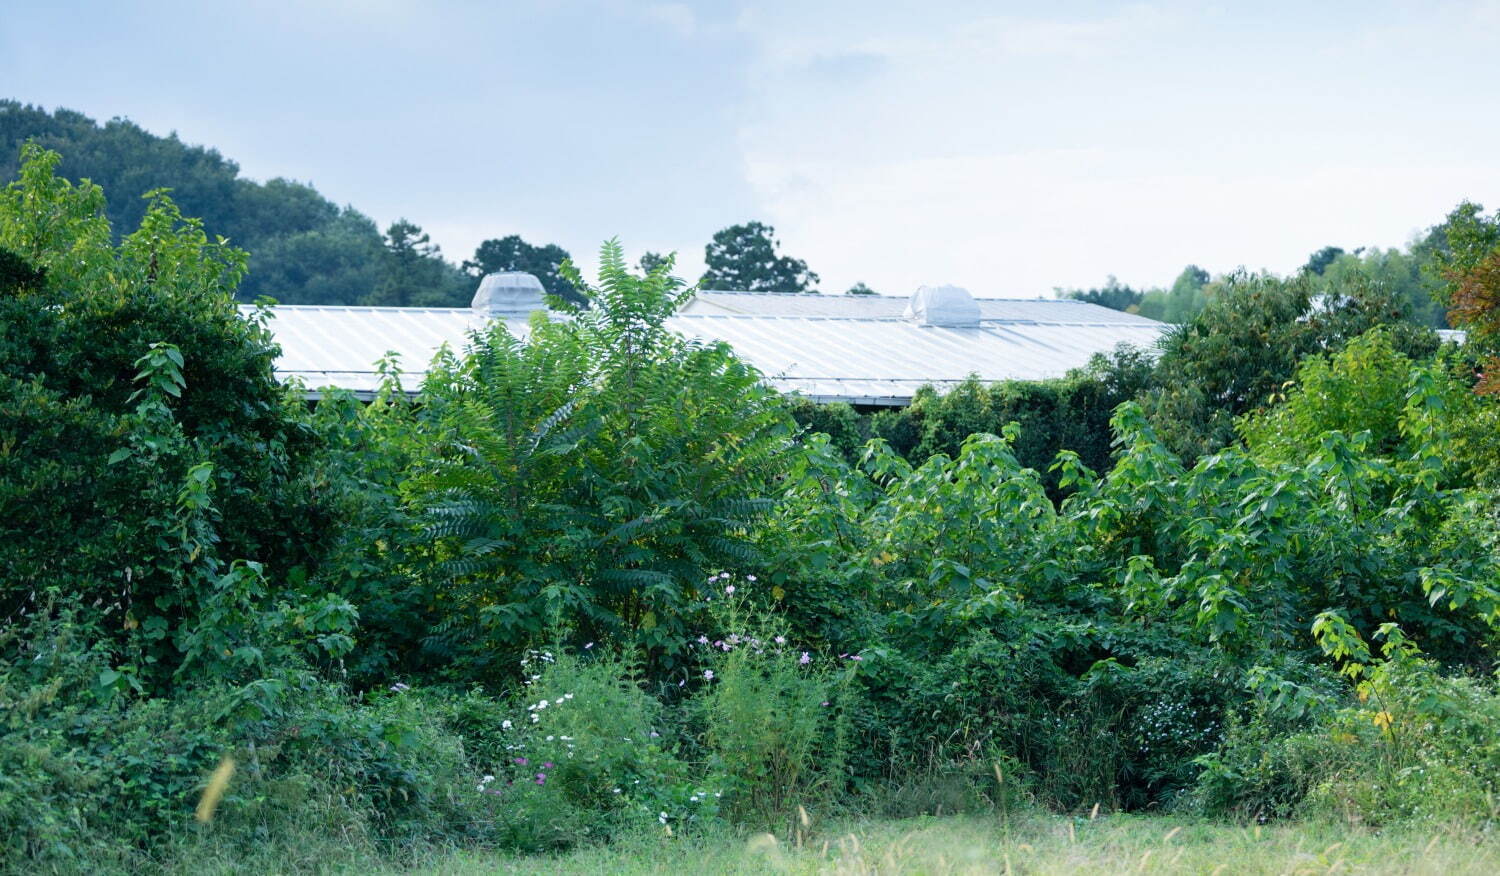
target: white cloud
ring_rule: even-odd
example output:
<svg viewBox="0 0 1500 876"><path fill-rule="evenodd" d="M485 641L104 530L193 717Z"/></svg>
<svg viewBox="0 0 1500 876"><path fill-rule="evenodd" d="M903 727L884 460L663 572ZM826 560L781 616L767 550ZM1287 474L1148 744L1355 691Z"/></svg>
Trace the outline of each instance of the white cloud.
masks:
<svg viewBox="0 0 1500 876"><path fill-rule="evenodd" d="M939 36L928 47L929 52L984 51L1023 57L1052 56L1075 59L1096 59L1102 55L1116 55L1164 33L1176 23L1176 19L1154 7L1142 4L1130 4L1102 16L1090 18L1037 18L1008 15L987 17Z"/></svg>
<svg viewBox="0 0 1500 876"><path fill-rule="evenodd" d="M1137 4L1087 14L1003 12L938 3L925 17L837 13L789 27L789 11L761 8L741 20L759 48L739 135L747 174L765 220L775 225L786 249L822 274L824 291L840 291L859 279L886 293L905 294L920 283L953 282L987 295L1048 295L1053 286L1097 285L1110 272L1131 284L1166 284L1190 261L1219 272L1239 265L1288 272L1323 244L1400 246L1419 227L1439 220L1460 198L1500 199L1500 169L1481 145L1496 126L1473 110L1463 91L1415 86L1410 67L1452 42L1432 25L1415 22L1397 51L1352 48L1377 25L1341 19L1336 38L1311 16L1302 30L1288 30L1244 10ZM866 76L828 77L825 58L871 58ZM1385 15L1378 27L1404 27L1401 16Z"/></svg>
<svg viewBox="0 0 1500 876"><path fill-rule="evenodd" d="M1237 176L1133 172L1131 161L1103 151L1064 151L1027 154L921 159L874 165L751 165L751 176L789 253L807 256L824 278L824 291L840 291L860 279L888 294L906 294L922 283L956 283L986 296L1050 296L1052 287L1097 285L1111 272L1132 284L1165 284L1190 261L1219 272L1241 265L1290 272L1322 245L1403 245L1422 220L1437 220L1460 198L1477 190L1500 193L1500 169L1493 166L1349 166L1312 168L1299 172Z"/></svg>
<svg viewBox="0 0 1500 876"><path fill-rule="evenodd" d="M1120 5L1101 15L1070 16L990 11L988 3L983 13L965 14L937 1L930 10L901 15L860 3L857 8L808 8L804 3L781 9L766 5L747 10L738 18L738 27L758 40L760 65L765 69L802 68L819 57L864 54L911 62L946 64L948 60L988 56L1091 58L1124 50L1172 31L1183 23L1179 16L1152 5L1137 3Z"/></svg>

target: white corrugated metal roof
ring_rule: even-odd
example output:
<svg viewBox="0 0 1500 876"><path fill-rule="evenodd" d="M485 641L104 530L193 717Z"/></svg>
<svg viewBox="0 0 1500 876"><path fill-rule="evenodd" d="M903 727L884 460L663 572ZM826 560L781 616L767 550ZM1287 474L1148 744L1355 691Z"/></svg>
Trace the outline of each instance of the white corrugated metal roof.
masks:
<svg viewBox="0 0 1500 876"><path fill-rule="evenodd" d="M759 293L707 291L698 294L681 309L680 314L691 315L831 316L851 318L902 318L911 297ZM1020 298L976 298L982 320L1027 321L1031 322L1145 325L1161 326L1157 321L1073 299Z"/></svg>
<svg viewBox="0 0 1500 876"><path fill-rule="evenodd" d="M1085 366L1095 353L1108 352L1123 343L1145 348L1154 345L1165 326L1158 324L1011 323L988 320L976 328L923 327L901 319L857 319L781 316L714 316L683 313L669 320L670 327L686 336L724 341L760 370L780 390L797 392L819 401L843 400L866 405L903 405L924 385L950 386L976 373L982 380L1036 380L1064 376L1069 370Z"/></svg>
<svg viewBox="0 0 1500 876"><path fill-rule="evenodd" d="M312 390L333 386L364 396L377 390L380 378L375 363L391 353L397 357L405 390L417 389L434 355L444 343L457 353L464 349L471 333L485 326L486 318L469 308L444 308L278 305L271 308L268 326L283 351L274 366L276 375L283 379L299 378ZM513 332L526 330L525 320L506 320ZM240 309L248 315L256 309L245 305Z"/></svg>
<svg viewBox="0 0 1500 876"><path fill-rule="evenodd" d="M761 371L778 390L800 393L817 401L842 401L870 405L904 405L922 385L949 386L974 374L987 381L1056 378L1123 343L1150 348L1167 325L1077 301L1050 299L977 299L982 317L978 327L923 326L900 317L907 299L866 296L773 295L737 293L703 293L667 322L670 328L690 338L724 342ZM379 386L376 361L393 352L397 356L407 391L417 389L432 357L443 344L460 352L485 319L470 308L279 306L272 307L269 325L283 351L274 368L283 379L299 378L311 389L334 386L367 396ZM518 336L527 330L524 320L506 321Z"/></svg>

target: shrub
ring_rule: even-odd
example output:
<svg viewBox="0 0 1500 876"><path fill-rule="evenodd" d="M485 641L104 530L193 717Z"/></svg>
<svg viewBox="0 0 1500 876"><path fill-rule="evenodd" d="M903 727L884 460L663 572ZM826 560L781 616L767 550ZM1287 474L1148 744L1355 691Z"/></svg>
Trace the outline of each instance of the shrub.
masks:
<svg viewBox="0 0 1500 876"><path fill-rule="evenodd" d="M1037 610L987 624L962 636L928 665L884 655L877 659L866 696L880 712L879 725L890 732L890 775L900 784L943 773L978 776L991 771L998 760L1036 800L1066 810L1086 809L1097 803L1116 809L1166 805L1197 777L1193 757L1215 750L1226 714L1236 703L1231 668L1211 654L1184 651L1181 641L1086 619L1078 614Z"/></svg>
<svg viewBox="0 0 1500 876"><path fill-rule="evenodd" d="M712 782L677 758L672 749L673 734L663 722L660 704L642 690L639 671L597 645L576 656L561 650L534 650L523 658L524 686L502 717L486 713L487 724L464 736L490 740L475 751L486 768L475 789L496 802L497 841L516 848L537 849L561 847L604 838L635 826L670 824L678 829L714 822L722 789L708 790ZM466 699L459 704L471 716Z"/></svg>
<svg viewBox="0 0 1500 876"><path fill-rule="evenodd" d="M515 658L562 618L578 642L616 637L639 641L665 669L677 664L687 622L684 614L710 570L752 562L758 555L757 525L771 507L775 483L785 470L793 423L758 374L721 346L692 344L666 331L662 324L684 294L669 276L669 262L642 279L627 272L617 243L603 250L600 286L587 292L594 305L563 323L535 323L524 343L499 326L479 338L464 361L440 360L430 374L408 439L418 448L401 489L423 518L428 541L424 603L443 605L442 617L428 635L428 648L450 654L464 677L497 680L509 677Z"/></svg>
<svg viewBox="0 0 1500 876"><path fill-rule="evenodd" d="M1197 757L1213 752L1250 696L1238 688L1248 670L1275 657L1312 657L1311 618L1331 605L1342 609L1356 629L1370 630L1393 617L1433 644L1433 655L1450 668L1481 664L1491 647L1497 575L1493 536L1484 534L1481 494L1443 487L1442 395L1417 370L1400 420L1404 435L1429 435L1410 458L1373 456L1364 440L1326 432L1288 460L1262 459L1233 448L1186 468L1155 434L1138 406L1126 404L1116 412L1117 463L1100 477L1064 453L1055 465L1061 483L1075 490L1059 507L1050 501L1036 471L1021 466L1012 449L1018 432L970 438L956 460L937 455L915 468L875 442L860 473L821 457L827 444L809 442L812 459L789 484L788 501L802 507L783 518L816 545L785 589L819 593L835 612L839 594L859 594L870 615L823 625L879 644L870 666L879 670L862 691L870 712L850 718L865 744L856 760L860 775L922 775L1005 752L1026 768L1038 797L1066 808L1100 802L1134 808L1169 804L1197 779Z"/></svg>
<svg viewBox="0 0 1500 876"><path fill-rule="evenodd" d="M965 440L975 434L1000 434L1011 422L1021 427L1013 448L1022 465L1041 471L1050 496L1062 496L1057 475L1047 470L1060 451L1072 451L1089 467L1099 471L1109 466L1111 453L1109 419L1115 406L1139 396L1152 382L1152 362L1147 352L1124 346L1109 355L1097 354L1088 366L1059 379L1036 381L1003 381L986 385L974 377L940 394L929 386L918 391L909 407L883 411L862 419L837 405L815 406L802 400L792 409L799 422L813 430L829 433L833 444L852 463L858 463L866 437L879 437L898 455L917 465L936 454L957 457Z"/></svg>
<svg viewBox="0 0 1500 876"><path fill-rule="evenodd" d="M1330 355L1314 354L1303 360L1285 402L1265 412L1245 418L1238 426L1248 445L1257 452L1284 456L1314 445L1322 434L1332 430L1354 435L1367 430L1371 433L1370 451L1383 456L1394 455L1402 445L1401 422L1413 362L1394 347L1388 328L1378 327L1350 341L1344 348Z"/></svg>
<svg viewBox="0 0 1500 876"><path fill-rule="evenodd" d="M1326 613L1317 620L1318 637L1326 652L1342 661L1342 670L1353 682L1353 690L1305 685L1273 673L1261 675L1263 695L1252 718L1229 733L1222 751L1206 758L1195 799L1208 812L1261 817L1321 815L1377 826L1399 821L1488 824L1496 819L1495 796L1500 777L1500 746L1493 729L1500 716L1500 697L1491 681L1443 675L1394 624L1384 624L1376 634L1383 639L1381 657L1373 658L1363 639L1336 613Z"/></svg>
<svg viewBox="0 0 1500 876"><path fill-rule="evenodd" d="M783 825L789 834L794 826L794 809L832 801L845 789L850 739L849 715L855 708L849 683L864 657L842 653L835 664L826 657L798 648L782 623L747 612L744 588L756 586L754 575L740 581L723 572L709 586L725 592L710 597L716 633L698 637L702 670L692 683L700 689L693 700L702 726L702 744L714 772L723 773L728 787L726 811L735 820L759 826Z"/></svg>
<svg viewBox="0 0 1500 876"><path fill-rule="evenodd" d="M817 403L798 396L788 396L787 401L788 411L799 426L808 431L827 434L832 445L847 459L857 459L868 437L869 422L856 413L853 407L843 402Z"/></svg>
<svg viewBox="0 0 1500 876"><path fill-rule="evenodd" d="M176 690L172 697L140 698L120 686L107 650L70 609L38 612L12 632L3 653L16 655L0 660L0 824L7 829L0 864L9 871L28 861L66 869L136 869L167 856L194 837L189 827L207 775L226 755L239 767L211 823L199 830L212 834L218 847L246 850L309 828L385 844L474 838L473 817L459 809L460 790L469 786L473 776L458 738L441 730L421 700L393 696L360 702L335 687L296 673L235 687L212 683Z"/></svg>
<svg viewBox="0 0 1500 876"><path fill-rule="evenodd" d="M1266 274L1239 272L1223 277L1208 304L1187 323L1164 337L1153 390L1142 400L1151 420L1173 450L1191 461L1225 446L1234 439L1234 418L1266 406L1293 375L1304 356L1338 350L1345 342L1378 325L1389 324L1396 348L1409 355L1424 356L1437 346L1432 330L1405 323L1403 304L1395 300L1390 289L1359 281L1337 290L1319 289L1317 275L1306 273L1285 280Z"/></svg>
<svg viewBox="0 0 1500 876"><path fill-rule="evenodd" d="M251 560L277 586L315 573L331 528L328 515L304 479L317 439L270 372L276 350L263 326L241 318L230 295L243 271L244 254L206 238L199 224L183 218L166 195L155 193L140 228L113 246L97 186L71 184L52 175L59 157L28 145L20 178L0 194L0 326L0 440L8 462L0 473L0 611L12 617L39 604L48 586L60 587L64 600L96 613L84 618L130 668L131 682L157 691L185 658L199 613L214 598L231 560Z"/></svg>

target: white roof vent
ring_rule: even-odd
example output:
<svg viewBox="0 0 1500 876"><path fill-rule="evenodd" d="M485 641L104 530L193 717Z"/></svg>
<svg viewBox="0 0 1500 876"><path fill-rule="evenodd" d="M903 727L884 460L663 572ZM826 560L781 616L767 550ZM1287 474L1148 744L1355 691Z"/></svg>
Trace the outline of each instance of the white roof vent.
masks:
<svg viewBox="0 0 1500 876"><path fill-rule="evenodd" d="M492 319L527 319L535 311L546 311L545 288L536 276L523 272L498 272L484 276L472 300L471 307L475 312Z"/></svg>
<svg viewBox="0 0 1500 876"><path fill-rule="evenodd" d="M979 307L969 292L961 287L946 285L942 286L921 286L912 296L903 316L919 325L945 327L979 327L981 316Z"/></svg>

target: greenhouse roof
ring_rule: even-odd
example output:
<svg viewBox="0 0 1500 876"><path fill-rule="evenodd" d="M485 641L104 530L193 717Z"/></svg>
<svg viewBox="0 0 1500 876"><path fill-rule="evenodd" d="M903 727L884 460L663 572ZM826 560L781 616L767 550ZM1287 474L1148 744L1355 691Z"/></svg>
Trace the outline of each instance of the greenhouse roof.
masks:
<svg viewBox="0 0 1500 876"><path fill-rule="evenodd" d="M1109 352L1122 343L1144 348L1153 346L1165 326L1075 322L1010 322L986 319L976 327L919 326L904 319L772 316L735 317L687 314L674 317L668 325L686 336L726 342L762 372L781 391L796 392L820 402L841 401L859 405L904 406L924 384L945 389L975 374L982 380L1036 380L1064 376L1070 369L1084 367L1095 353Z"/></svg>
<svg viewBox="0 0 1500 876"><path fill-rule="evenodd" d="M316 398L318 389L330 387L347 390L367 399L380 387L379 361L391 358L402 373L402 387L410 392L418 389L429 363L443 345L458 353L468 344L471 333L483 328L490 319L470 308L444 308L280 305L269 308L268 326L282 350L273 368L281 380L299 379ZM525 332L526 320L506 319L512 331ZM256 308L247 306L241 310L250 316Z"/></svg>
<svg viewBox="0 0 1500 876"><path fill-rule="evenodd" d="M958 303L967 321L960 325L926 325L922 312L908 313L909 299L874 296L787 295L702 292L668 322L669 327L685 336L707 342L723 341L764 374L772 387L823 402L842 401L862 405L902 406L924 385L948 388L974 374L986 381L1056 378L1123 343L1150 349L1167 325L1079 301L1051 299L976 299L977 321L954 287L938 287L946 307ZM301 380L316 398L318 388L337 387L368 398L380 385L379 361L394 356L405 391L416 391L434 354L444 345L458 353L491 318L476 308L418 308L280 305L270 309L268 325L283 351L275 366L278 377ZM514 334L525 335L527 322L506 311L505 323Z"/></svg>
<svg viewBox="0 0 1500 876"><path fill-rule="evenodd" d="M788 294L705 291L695 296L679 313L686 315L820 316L870 319L903 317L911 301L911 296ZM982 320L1026 322L1146 325L1161 328L1163 324L1147 318L1072 299L1022 298L975 298Z"/></svg>

